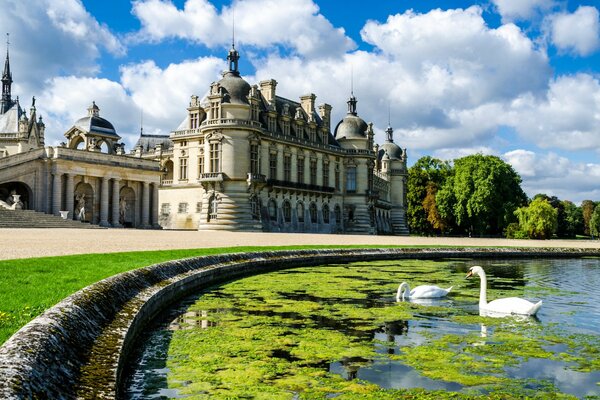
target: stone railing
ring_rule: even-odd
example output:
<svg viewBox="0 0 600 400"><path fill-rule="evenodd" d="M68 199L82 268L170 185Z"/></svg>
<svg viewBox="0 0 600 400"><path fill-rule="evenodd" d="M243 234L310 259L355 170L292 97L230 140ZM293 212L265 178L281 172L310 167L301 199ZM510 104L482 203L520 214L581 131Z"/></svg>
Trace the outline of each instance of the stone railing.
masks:
<svg viewBox="0 0 600 400"><path fill-rule="evenodd" d="M187 295L218 281L231 280L249 274L300 266L392 259L502 258L569 257L600 256L600 251L591 249L534 249L500 248L487 249L465 248L421 249L408 248L404 249L361 249L278 251L200 257L162 263L113 276L87 287L65 299L23 327L0 348L0 399L42 398L47 399L110 399L119 398L126 362L138 345L136 339L146 326L160 311Z"/></svg>
<svg viewBox="0 0 600 400"><path fill-rule="evenodd" d="M8 156L6 157L0 158L0 170L13 167L14 166L40 158L44 158L46 151L43 147L39 149L31 150L27 152Z"/></svg>
<svg viewBox="0 0 600 400"><path fill-rule="evenodd" d="M171 179L162 179L160 183L163 186L171 186L173 184L173 180Z"/></svg>
<svg viewBox="0 0 600 400"><path fill-rule="evenodd" d="M220 182L224 180L224 174L221 172L212 172L208 173L202 173L197 181L202 182Z"/></svg>
<svg viewBox="0 0 600 400"><path fill-rule="evenodd" d="M71 149L64 147L47 147L46 151L49 158L58 158L76 161L89 162L105 165L121 166L124 167L151 170L160 171L160 164L158 161L125 155L112 155L104 153L86 151L84 150Z"/></svg>

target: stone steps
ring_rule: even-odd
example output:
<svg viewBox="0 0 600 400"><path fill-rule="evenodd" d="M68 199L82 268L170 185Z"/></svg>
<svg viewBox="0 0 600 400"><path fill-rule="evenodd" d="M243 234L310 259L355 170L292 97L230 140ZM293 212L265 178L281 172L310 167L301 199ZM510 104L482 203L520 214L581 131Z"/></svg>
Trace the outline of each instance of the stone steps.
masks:
<svg viewBox="0 0 600 400"><path fill-rule="evenodd" d="M72 220L65 220L60 217L31 210L9 210L0 207L0 228L76 228L80 229L99 228L97 225L93 225Z"/></svg>

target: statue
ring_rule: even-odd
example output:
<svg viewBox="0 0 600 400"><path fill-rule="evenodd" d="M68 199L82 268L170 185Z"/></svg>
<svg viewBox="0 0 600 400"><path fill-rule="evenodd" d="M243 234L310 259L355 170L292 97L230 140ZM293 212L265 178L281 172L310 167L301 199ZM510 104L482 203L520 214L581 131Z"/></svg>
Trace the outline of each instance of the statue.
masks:
<svg viewBox="0 0 600 400"><path fill-rule="evenodd" d="M80 194L76 195L78 213L77 214L77 219L84 223L85 219L85 194Z"/></svg>
<svg viewBox="0 0 600 400"><path fill-rule="evenodd" d="M119 222L121 225L125 225L125 215L128 207L127 204L125 197L121 197L119 201Z"/></svg>

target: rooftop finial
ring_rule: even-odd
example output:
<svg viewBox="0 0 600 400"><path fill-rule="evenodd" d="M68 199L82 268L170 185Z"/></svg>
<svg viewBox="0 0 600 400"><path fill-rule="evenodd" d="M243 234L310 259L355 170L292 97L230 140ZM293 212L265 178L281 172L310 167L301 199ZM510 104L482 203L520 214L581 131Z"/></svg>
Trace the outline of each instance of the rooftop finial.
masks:
<svg viewBox="0 0 600 400"><path fill-rule="evenodd" d="M232 48L235 48L235 9L232 5Z"/></svg>
<svg viewBox="0 0 600 400"><path fill-rule="evenodd" d="M140 136L143 136L143 108L141 108L140 119Z"/></svg>
<svg viewBox="0 0 600 400"><path fill-rule="evenodd" d="M234 10L232 6L232 47L229 52L227 58L229 62L229 71L239 76L238 66L239 54L235 47L235 27Z"/></svg>
<svg viewBox="0 0 600 400"><path fill-rule="evenodd" d="M351 95L353 98L353 66L351 63Z"/></svg>
<svg viewBox="0 0 600 400"><path fill-rule="evenodd" d="M388 126L385 132L386 132L387 136L387 142L393 142L393 130L391 126L391 109L389 101L388 104Z"/></svg>

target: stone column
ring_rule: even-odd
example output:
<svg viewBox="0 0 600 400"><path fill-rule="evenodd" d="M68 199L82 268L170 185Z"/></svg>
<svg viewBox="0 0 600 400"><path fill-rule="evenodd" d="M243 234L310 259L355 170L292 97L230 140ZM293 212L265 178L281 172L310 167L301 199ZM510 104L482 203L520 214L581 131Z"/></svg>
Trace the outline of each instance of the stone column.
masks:
<svg viewBox="0 0 600 400"><path fill-rule="evenodd" d="M54 215L60 216L60 212L62 204L62 173L55 172L53 175L53 192L52 203L53 207L52 209Z"/></svg>
<svg viewBox="0 0 600 400"><path fill-rule="evenodd" d="M105 227L111 226L108 222L109 195L109 183L107 177L101 177L100 210L100 220L99 225Z"/></svg>
<svg viewBox="0 0 600 400"><path fill-rule="evenodd" d="M113 178L112 206L112 210L111 221L113 227L122 227L119 221L120 217L120 196L119 198L120 182L121 180L118 178Z"/></svg>
<svg viewBox="0 0 600 400"><path fill-rule="evenodd" d="M152 188L152 208L151 212L152 218L152 224L153 228L159 229L160 228L159 221L159 187L158 183L153 183Z"/></svg>
<svg viewBox="0 0 600 400"><path fill-rule="evenodd" d="M149 183L147 182L142 182L143 187L142 198L142 216L141 227L144 228L149 228L149 210L150 206L149 191Z"/></svg>
<svg viewBox="0 0 600 400"><path fill-rule="evenodd" d="M74 219L74 174L68 173L66 175L67 180L66 185L65 195L66 197L65 201L66 205L65 209L69 212L68 217L70 219Z"/></svg>

